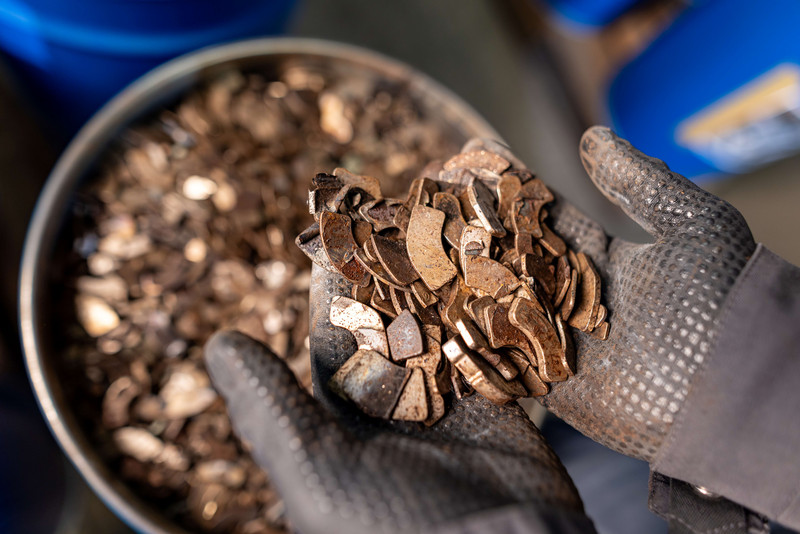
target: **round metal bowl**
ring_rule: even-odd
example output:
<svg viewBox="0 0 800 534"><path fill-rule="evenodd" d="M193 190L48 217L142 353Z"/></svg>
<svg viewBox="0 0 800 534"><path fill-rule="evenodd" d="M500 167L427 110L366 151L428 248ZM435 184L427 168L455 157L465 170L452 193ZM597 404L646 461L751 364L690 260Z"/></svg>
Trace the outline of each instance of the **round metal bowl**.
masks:
<svg viewBox="0 0 800 534"><path fill-rule="evenodd" d="M85 435L62 391L55 360L60 352L52 344L53 319L50 315L47 283L56 244L74 192L102 158L109 144L130 124L176 102L193 88L232 68L267 71L287 59L306 59L321 64L348 66L370 71L389 80L406 84L411 95L430 116L436 118L465 139L476 136L500 138L486 121L458 97L428 77L399 62L361 48L318 40L283 38L252 40L205 49L174 60L156 69L131 85L99 111L80 131L57 162L40 196L27 233L21 268L19 303L20 329L28 373L42 412L58 443L83 477L104 502L131 527L142 532L184 532L181 528L133 493L105 464Z"/></svg>

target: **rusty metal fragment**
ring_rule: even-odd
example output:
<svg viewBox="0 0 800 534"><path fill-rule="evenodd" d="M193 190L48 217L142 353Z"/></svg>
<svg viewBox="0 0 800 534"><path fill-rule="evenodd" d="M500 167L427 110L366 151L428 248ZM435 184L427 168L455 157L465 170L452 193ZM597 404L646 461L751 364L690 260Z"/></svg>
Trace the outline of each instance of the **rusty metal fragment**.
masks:
<svg viewBox="0 0 800 534"><path fill-rule="evenodd" d="M509 349L507 353L509 358L519 371L518 379L523 385L528 392L530 396L541 396L547 394L549 390L549 386L541 380L535 368L524 354L513 349Z"/></svg>
<svg viewBox="0 0 800 534"><path fill-rule="evenodd" d="M407 204L411 206L417 205L419 204L429 206L433 201L434 196L439 190L437 182L425 177L414 179L412 182L407 200Z"/></svg>
<svg viewBox="0 0 800 534"><path fill-rule="evenodd" d="M332 174L343 184L362 189L376 200L380 200L382 197L381 187L378 179L371 176L361 175L354 174L343 168L336 168Z"/></svg>
<svg viewBox="0 0 800 534"><path fill-rule="evenodd" d="M495 304L495 300L489 296L482 296L471 300L465 301L464 306L469 317L480 327L482 331L488 334L488 326L485 321L484 309Z"/></svg>
<svg viewBox="0 0 800 534"><path fill-rule="evenodd" d="M330 320L333 325L349 330L355 338L359 349L368 349L376 351L385 356L389 357L389 346L382 319L376 310L358 301L343 296L334 296L331 303L330 312Z"/></svg>
<svg viewBox="0 0 800 534"><path fill-rule="evenodd" d="M385 298L381 296L376 285L375 290L372 295L370 302L371 307L393 318L397 315L393 304L388 294L388 286L387 289L387 297Z"/></svg>
<svg viewBox="0 0 800 534"><path fill-rule="evenodd" d="M354 258L356 252L359 248L354 239L351 227L352 220L349 216L325 211L320 214L320 235L323 247L330 262L337 271L350 281L359 285L367 285L369 278L369 273Z"/></svg>
<svg viewBox="0 0 800 534"><path fill-rule="evenodd" d="M563 320L567 320L569 319L573 311L577 298L577 293L579 282L579 272L577 269L573 268L571 272L570 280L567 291L560 308L560 314Z"/></svg>
<svg viewBox="0 0 800 534"><path fill-rule="evenodd" d="M549 382L562 381L568 379L568 370L563 364L563 350L555 328L527 299L517 298L513 302L509 311L509 318L512 324L521 330L528 339L536 352L539 376L545 381Z"/></svg>
<svg viewBox="0 0 800 534"><path fill-rule="evenodd" d="M380 264L389 275L401 285L409 285L420 277L409 258L405 243L402 241L390 239L381 235L373 234L371 237L371 246L374 250Z"/></svg>
<svg viewBox="0 0 800 534"><path fill-rule="evenodd" d="M566 323L562 320L560 316L556 315L555 320L556 327L562 348L562 366L567 369L570 376L573 376L576 372L576 354L574 344L571 336L566 327Z"/></svg>
<svg viewBox="0 0 800 534"><path fill-rule="evenodd" d="M547 226L543 224L540 224L542 235L540 238L539 243L548 251L556 257L564 255L567 251L566 243Z"/></svg>
<svg viewBox="0 0 800 534"><path fill-rule="evenodd" d="M358 212L364 220L372 224L375 232L379 232L388 228L395 227L394 218L398 207L402 205L400 201L392 199L383 199L370 201L363 204L359 207Z"/></svg>
<svg viewBox="0 0 800 534"><path fill-rule="evenodd" d="M534 278L542 287L548 296L552 296L556 290L556 281L552 266L547 264L543 258L535 254L525 254L520 257L521 269L523 273Z"/></svg>
<svg viewBox="0 0 800 534"><path fill-rule="evenodd" d="M556 289L553 301L554 307L558 307L563 301L568 291L571 275L571 270L567 256L560 256L557 261L556 270Z"/></svg>
<svg viewBox="0 0 800 534"><path fill-rule="evenodd" d="M610 326L608 322L602 322L594 329L588 334L593 337L602 341L606 340L609 334Z"/></svg>
<svg viewBox="0 0 800 534"><path fill-rule="evenodd" d="M494 204L495 200L492 192L478 179L473 179L471 183L467 186L467 190L469 201L475 213L480 220L483 226L492 236L499 237L506 235L506 230L499 218L494 208Z"/></svg>
<svg viewBox="0 0 800 534"><path fill-rule="evenodd" d="M352 355L338 371L334 374L329 383L331 390L338 395L351 400L366 414L374 417L389 418L393 412L405 384L412 370L394 364L374 350L360 349Z"/></svg>
<svg viewBox="0 0 800 534"><path fill-rule="evenodd" d="M330 272L337 273L339 272L330 262L325 252L320 234L319 223L315 222L296 237L295 242L298 247L313 262Z"/></svg>
<svg viewBox="0 0 800 534"><path fill-rule="evenodd" d="M408 227L406 244L409 258L422 279L430 290L436 290L455 277L458 272L456 268L450 261L443 248L441 234L445 216L444 212L422 205L416 205L413 209Z"/></svg>
<svg viewBox="0 0 800 534"><path fill-rule="evenodd" d="M373 228L371 224L367 222L363 221L353 221L353 235L357 246L362 247L372 234Z"/></svg>
<svg viewBox="0 0 800 534"><path fill-rule="evenodd" d="M406 367L412 369L419 368L424 372L428 395L430 411L429 416L424 422L428 425L434 424L445 414L445 404L442 395L450 389L449 380L449 369L442 364L441 343L441 327L430 325L422 325L426 338L427 351L421 355L406 360Z"/></svg>
<svg viewBox="0 0 800 534"><path fill-rule="evenodd" d="M391 418L397 420L422 422L428 418L429 414L428 400L426 393L426 386L424 374L421 369L412 369L411 373L399 398L396 406L392 414Z"/></svg>
<svg viewBox="0 0 800 534"><path fill-rule="evenodd" d="M575 308L569 318L569 325L586 332L591 331L597 323L597 318L600 308L600 278L589 258L583 253L579 252L577 255L578 265L581 273L580 292Z"/></svg>
<svg viewBox="0 0 800 534"><path fill-rule="evenodd" d="M502 175L495 188L498 200L498 205L497 216L504 221L505 228L510 231L514 229L510 225L505 223L510 211L511 205L514 199L519 192L522 186L519 177L510 174Z"/></svg>
<svg viewBox="0 0 800 534"><path fill-rule="evenodd" d="M423 307L428 307L437 303L438 299L425 285L422 281L416 280L411 285L411 291Z"/></svg>
<svg viewBox="0 0 800 534"><path fill-rule="evenodd" d="M467 224L462 214L459 200L453 195L449 193L439 192L434 195L433 202L433 207L438 210L442 211L445 215L445 220L443 228L443 235L451 247L460 248L460 239L464 228Z"/></svg>
<svg viewBox="0 0 800 534"><path fill-rule="evenodd" d="M425 345L423 337L423 333L417 320L412 312L406 309L393 320L386 329L386 334L388 338L391 357L394 361L400 361L420 355L425 351Z"/></svg>
<svg viewBox="0 0 800 534"><path fill-rule="evenodd" d="M404 311L409 309L408 302L403 291L395 287L390 286L389 290L390 298L394 308L396 314L399 315Z"/></svg>
<svg viewBox="0 0 800 534"><path fill-rule="evenodd" d="M509 294L519 287L521 283L514 273L509 269L498 262L489 258L481 256L467 256L463 259L465 267L465 282L468 287L484 291L496 299Z"/></svg>
<svg viewBox="0 0 800 534"><path fill-rule="evenodd" d="M517 381L506 381L498 372L476 355L467 349L459 337L453 337L442 345L443 352L452 365L458 369L468 383L491 402L500 405L505 404L526 395L525 388Z"/></svg>
<svg viewBox="0 0 800 534"><path fill-rule="evenodd" d="M444 170L453 170L459 168L473 168L486 169L498 174L508 169L510 165L509 161L497 154L486 150L473 150L475 151L463 152L454 156L445 162L443 166Z"/></svg>

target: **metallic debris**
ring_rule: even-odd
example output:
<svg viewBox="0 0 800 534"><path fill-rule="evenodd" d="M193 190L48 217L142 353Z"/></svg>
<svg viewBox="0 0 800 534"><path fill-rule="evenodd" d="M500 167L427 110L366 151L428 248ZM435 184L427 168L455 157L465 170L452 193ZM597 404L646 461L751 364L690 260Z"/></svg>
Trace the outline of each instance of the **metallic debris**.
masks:
<svg viewBox="0 0 800 534"><path fill-rule="evenodd" d="M568 325L603 340L609 335L608 310L601 302L600 278L587 255L573 252L549 227L547 204L555 200L554 195L503 146L488 140L470 141L462 153L441 164L435 163L413 182L404 201L385 198L372 182L337 168L333 177L318 174L310 197L320 204L319 229L330 266L355 283L352 299L336 297L331 305L331 323L354 332L360 348L334 376L330 384L335 391L354 402L365 413L379 417L433 424L446 414L446 393L451 390L456 400L475 391L500 405L521 397L547 395L550 382L564 381L577 372L574 342ZM364 341L364 327L383 334L381 316L392 319L385 332L386 350L373 341ZM316 237L314 224L297 239L311 258L320 259L319 253L308 245ZM365 269L367 280L346 271L351 258ZM360 188L365 195L350 197L352 188ZM379 380L385 380L385 391L376 390Z"/></svg>

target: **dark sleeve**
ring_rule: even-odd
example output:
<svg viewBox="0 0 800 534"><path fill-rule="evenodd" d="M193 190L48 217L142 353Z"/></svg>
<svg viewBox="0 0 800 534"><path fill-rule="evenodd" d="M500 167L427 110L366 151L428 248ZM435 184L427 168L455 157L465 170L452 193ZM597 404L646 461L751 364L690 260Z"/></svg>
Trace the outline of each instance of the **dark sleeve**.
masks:
<svg viewBox="0 0 800 534"><path fill-rule="evenodd" d="M592 534L596 532L592 522L585 514L576 512L572 510L562 510L553 505L518 504L480 512L466 516L460 520L451 522L436 529L434 534Z"/></svg>
<svg viewBox="0 0 800 534"><path fill-rule="evenodd" d="M677 418L653 467L658 473L700 486L795 529L800 529L800 270L759 245L728 296L721 317L718 339L709 359L693 381L684 407Z"/></svg>

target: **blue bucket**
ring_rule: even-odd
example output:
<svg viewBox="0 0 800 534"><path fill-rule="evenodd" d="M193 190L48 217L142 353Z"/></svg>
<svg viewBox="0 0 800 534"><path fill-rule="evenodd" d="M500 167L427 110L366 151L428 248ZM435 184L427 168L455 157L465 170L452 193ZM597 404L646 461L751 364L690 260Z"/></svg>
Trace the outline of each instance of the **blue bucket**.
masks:
<svg viewBox="0 0 800 534"><path fill-rule="evenodd" d="M280 33L284 29L295 0L94 0L3 0L0 4L0 46L25 96L29 98L57 139L66 141L101 106L127 84L166 60L204 46L242 38Z"/></svg>

